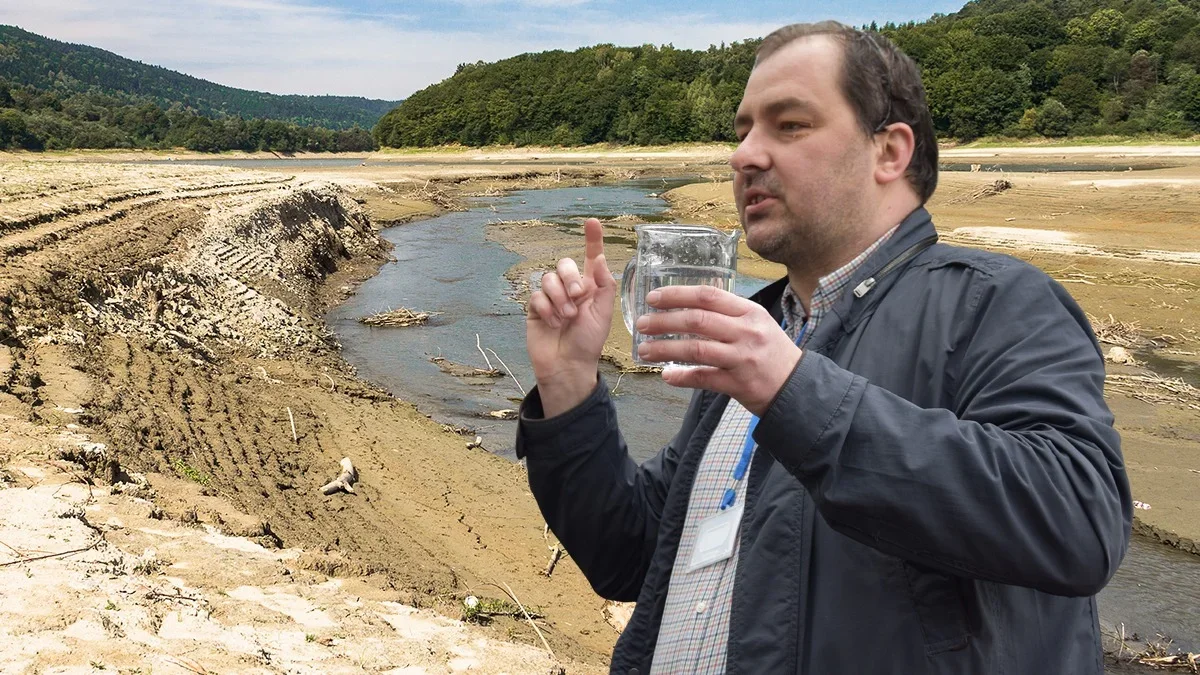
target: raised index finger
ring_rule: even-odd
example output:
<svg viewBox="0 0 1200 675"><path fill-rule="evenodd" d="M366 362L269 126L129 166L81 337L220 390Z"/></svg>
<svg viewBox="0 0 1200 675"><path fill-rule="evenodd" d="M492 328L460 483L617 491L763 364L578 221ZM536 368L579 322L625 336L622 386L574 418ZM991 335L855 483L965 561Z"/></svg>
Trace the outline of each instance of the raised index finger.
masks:
<svg viewBox="0 0 1200 675"><path fill-rule="evenodd" d="M598 286L605 285L599 282L601 277L596 274L599 267L603 267L607 272L607 265L604 259L603 229L598 219L590 218L584 222L585 247L584 277L596 280Z"/></svg>
<svg viewBox="0 0 1200 675"><path fill-rule="evenodd" d="M648 304L656 309L665 310L684 308L695 308L707 310L730 316L742 316L758 305L751 301L719 288L706 285L681 285L677 286L664 286L650 292L646 297Z"/></svg>

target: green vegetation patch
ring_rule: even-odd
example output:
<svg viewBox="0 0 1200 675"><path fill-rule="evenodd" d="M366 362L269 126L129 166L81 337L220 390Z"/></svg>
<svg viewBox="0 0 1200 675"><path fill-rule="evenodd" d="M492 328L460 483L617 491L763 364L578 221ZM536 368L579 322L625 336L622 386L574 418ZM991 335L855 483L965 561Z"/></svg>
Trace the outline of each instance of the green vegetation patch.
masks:
<svg viewBox="0 0 1200 675"><path fill-rule="evenodd" d="M191 466L181 458L175 460L173 467L177 474L181 477L192 481L204 486L208 486L211 481L210 477Z"/></svg>

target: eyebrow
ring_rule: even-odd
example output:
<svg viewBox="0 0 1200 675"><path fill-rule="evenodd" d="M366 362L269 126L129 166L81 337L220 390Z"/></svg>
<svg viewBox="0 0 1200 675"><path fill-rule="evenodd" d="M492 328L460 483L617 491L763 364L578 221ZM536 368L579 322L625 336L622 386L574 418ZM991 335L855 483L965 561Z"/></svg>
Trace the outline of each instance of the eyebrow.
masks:
<svg viewBox="0 0 1200 675"><path fill-rule="evenodd" d="M775 100L765 106L764 113L769 117L775 117L787 112L798 110L806 112L815 111L815 106L809 101L793 96ZM752 120L750 114L738 112L733 124L735 129L750 125Z"/></svg>

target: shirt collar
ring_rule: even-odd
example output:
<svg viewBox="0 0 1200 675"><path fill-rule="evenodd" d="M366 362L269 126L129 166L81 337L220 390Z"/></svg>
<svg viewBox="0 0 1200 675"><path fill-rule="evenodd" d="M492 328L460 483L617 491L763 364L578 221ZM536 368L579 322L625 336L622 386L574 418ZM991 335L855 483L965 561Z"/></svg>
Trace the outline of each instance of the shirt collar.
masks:
<svg viewBox="0 0 1200 675"><path fill-rule="evenodd" d="M854 274L870 257L879 248L895 233L900 225L895 225L848 263L819 279L810 304L810 311L806 313L802 304L790 284L786 285L781 299L783 314L790 335L794 339L797 331L809 321L818 322L828 309L839 297ZM809 325L805 334L811 334L816 325Z"/></svg>

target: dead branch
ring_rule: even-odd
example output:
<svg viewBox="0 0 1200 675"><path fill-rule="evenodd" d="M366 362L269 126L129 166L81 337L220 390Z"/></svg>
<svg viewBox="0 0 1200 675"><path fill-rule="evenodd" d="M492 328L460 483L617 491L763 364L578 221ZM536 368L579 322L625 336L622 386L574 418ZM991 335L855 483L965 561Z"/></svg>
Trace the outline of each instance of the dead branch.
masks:
<svg viewBox="0 0 1200 675"><path fill-rule="evenodd" d="M1145 336L1138 322L1128 322L1118 321L1111 314L1105 319L1098 319L1090 315L1088 317L1098 341L1128 349L1165 347L1180 341L1177 337L1168 335Z"/></svg>
<svg viewBox="0 0 1200 675"><path fill-rule="evenodd" d="M624 371L620 371L618 377L618 378L615 384L611 390L609 394L616 394L619 387L622 379L625 373Z"/></svg>
<svg viewBox="0 0 1200 675"><path fill-rule="evenodd" d="M103 539L103 535L95 539L89 546L72 550L35 556L20 558L16 560L0 563L0 568L15 565L42 560L67 556L88 551L96 548Z"/></svg>
<svg viewBox="0 0 1200 675"><path fill-rule="evenodd" d="M488 348L488 351L492 353L502 365L506 371L516 384L523 397L527 395L526 391L502 359L492 349Z"/></svg>
<svg viewBox="0 0 1200 675"><path fill-rule="evenodd" d="M290 408L291 407L287 407L287 411L293 437L294 443L298 443L298 438L295 425L294 418L293 414Z"/></svg>
<svg viewBox="0 0 1200 675"><path fill-rule="evenodd" d="M551 554L549 562L543 574L548 578L551 576L558 562L565 556L566 552L561 543L556 543L551 549Z"/></svg>
<svg viewBox="0 0 1200 675"><path fill-rule="evenodd" d="M382 312L366 317L361 317L357 320L364 325L376 327L402 327L417 326L426 324L430 318L441 313L438 312L415 311L405 308L400 308L393 310Z"/></svg>
<svg viewBox="0 0 1200 675"><path fill-rule="evenodd" d="M146 595L146 599L151 601L168 600L183 600L195 602L201 602L203 598L188 596L178 593L170 594L155 590L151 590Z"/></svg>
<svg viewBox="0 0 1200 675"><path fill-rule="evenodd" d="M342 470L337 478L321 487L321 492L326 495L331 495L337 492L342 491L349 493L354 493L353 484L357 482L359 478L357 470L348 457L344 457L340 462Z"/></svg>
<svg viewBox="0 0 1200 675"><path fill-rule="evenodd" d="M1176 404L1193 409L1200 410L1200 388L1195 387L1178 378L1166 378L1155 374L1144 375L1109 374L1106 379L1106 390L1113 392L1122 393L1151 404Z"/></svg>
<svg viewBox="0 0 1200 675"><path fill-rule="evenodd" d="M480 337L478 333L476 333L476 342L477 348L485 360L486 365L489 370L495 370L490 361L482 348L480 342Z"/></svg>
<svg viewBox="0 0 1200 675"><path fill-rule="evenodd" d="M544 635L533 619L507 583L504 583L502 588L513 602L517 605L528 622L533 628L541 640L548 654L553 658L557 658L548 643Z"/></svg>

